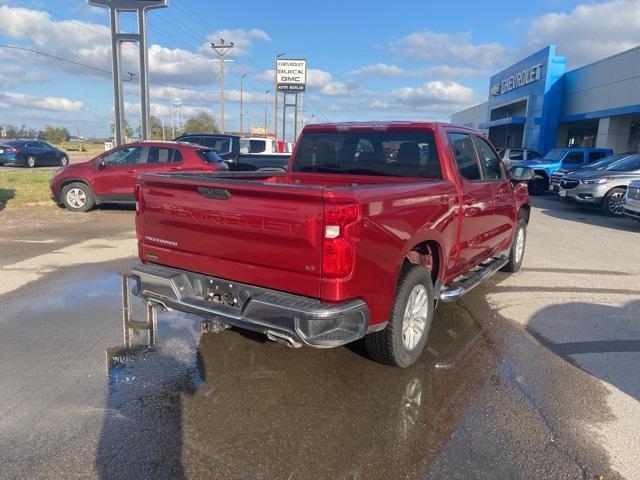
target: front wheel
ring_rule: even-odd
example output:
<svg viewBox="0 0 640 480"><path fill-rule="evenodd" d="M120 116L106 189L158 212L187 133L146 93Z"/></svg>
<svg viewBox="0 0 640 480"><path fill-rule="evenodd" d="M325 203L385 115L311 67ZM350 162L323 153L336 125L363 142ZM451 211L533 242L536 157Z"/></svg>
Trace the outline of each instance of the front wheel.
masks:
<svg viewBox="0 0 640 480"><path fill-rule="evenodd" d="M413 265L404 267L398 284L395 301L389 322L384 330L368 334L365 338L365 342L369 355L376 361L390 365L405 368L415 363L424 350L432 323L435 306L434 297L434 290L430 272L422 266Z"/></svg>
<svg viewBox="0 0 640 480"><path fill-rule="evenodd" d="M603 199L602 208L603 212L609 215L614 216L622 216L624 211L624 203L625 189L621 188L612 188Z"/></svg>
<svg viewBox="0 0 640 480"><path fill-rule="evenodd" d="M523 261L526 244L527 222L522 218L520 218L516 226L514 237L510 250L508 263L500 270L507 272L514 273L520 270Z"/></svg>
<svg viewBox="0 0 640 480"><path fill-rule="evenodd" d="M61 193L62 201L67 210L74 212L85 212L93 208L95 204L95 197L89 186L80 182L74 182L64 187Z"/></svg>
<svg viewBox="0 0 640 480"><path fill-rule="evenodd" d="M537 196L537 195L541 195L547 191L548 187L548 181L544 177L540 176L536 176L536 177L528 182L528 190L529 194Z"/></svg>
<svg viewBox="0 0 640 480"><path fill-rule="evenodd" d="M62 156L64 157L61 157L59 162L60 164L60 166L67 166L69 162L69 160L67 156Z"/></svg>

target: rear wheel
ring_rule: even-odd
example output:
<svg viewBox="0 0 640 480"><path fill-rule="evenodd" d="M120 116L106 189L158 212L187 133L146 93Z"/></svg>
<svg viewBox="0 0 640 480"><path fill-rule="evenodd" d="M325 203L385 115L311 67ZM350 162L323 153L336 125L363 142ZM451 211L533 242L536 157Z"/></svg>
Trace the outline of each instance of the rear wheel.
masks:
<svg viewBox="0 0 640 480"><path fill-rule="evenodd" d="M29 156L26 158L26 162L25 164L27 168L34 168L36 165L36 158L33 156Z"/></svg>
<svg viewBox="0 0 640 480"><path fill-rule="evenodd" d="M395 301L389 322L384 330L368 334L365 338L365 343L370 356L376 361L390 365L405 368L415 363L424 350L432 323L435 305L433 284L431 278L430 272L422 266L412 265L404 268L398 284Z"/></svg>
<svg viewBox="0 0 640 480"><path fill-rule="evenodd" d="M517 225L509 255L509 262L500 270L503 271L513 273L519 271L523 261L526 244L526 236L527 222L522 218L520 218Z"/></svg>
<svg viewBox="0 0 640 480"><path fill-rule="evenodd" d="M80 182L75 182L65 186L62 190L61 197L63 203L69 211L78 212L85 212L93 208L95 204L95 197L89 186Z"/></svg>
<svg viewBox="0 0 640 480"><path fill-rule="evenodd" d="M62 157L61 157L59 162L60 164L60 166L67 166L69 162L69 160L67 156L66 155Z"/></svg>
<svg viewBox="0 0 640 480"><path fill-rule="evenodd" d="M601 207L604 213L613 216L622 216L624 209L624 203L623 201L626 190L622 188L612 188L607 194L604 198Z"/></svg>

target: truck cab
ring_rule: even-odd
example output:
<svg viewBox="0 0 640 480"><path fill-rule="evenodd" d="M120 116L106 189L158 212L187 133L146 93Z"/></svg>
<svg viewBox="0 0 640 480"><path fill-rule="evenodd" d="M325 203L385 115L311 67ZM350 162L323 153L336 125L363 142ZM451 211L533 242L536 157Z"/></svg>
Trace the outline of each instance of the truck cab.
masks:
<svg viewBox="0 0 640 480"><path fill-rule="evenodd" d="M551 178L554 172L561 169L568 170L576 170L588 165L606 156L612 155L613 151L608 148L593 148L581 147L579 148L563 148L553 149L546 154L543 158L516 163L513 165L530 167L534 170L535 178L528 183L529 193L533 195L540 195L546 192L549 188Z"/></svg>

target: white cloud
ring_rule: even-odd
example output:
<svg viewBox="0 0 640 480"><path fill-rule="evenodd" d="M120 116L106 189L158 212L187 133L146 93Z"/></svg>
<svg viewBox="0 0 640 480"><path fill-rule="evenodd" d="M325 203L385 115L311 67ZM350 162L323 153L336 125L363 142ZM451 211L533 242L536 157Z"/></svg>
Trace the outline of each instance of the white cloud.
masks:
<svg viewBox="0 0 640 480"><path fill-rule="evenodd" d="M425 83L418 87L410 87L408 86L398 89L392 91L392 96L399 102L405 105L414 106L423 106L449 104L461 105L472 102L474 98L473 90L467 86L451 81L447 81L433 80Z"/></svg>
<svg viewBox="0 0 640 480"><path fill-rule="evenodd" d="M512 26L514 32L524 31L527 35L527 46L530 51L551 44L557 44L558 54L567 56L568 63L575 66L598 60L634 47L640 43L638 35L640 28L640 0L615 0L601 3L588 3L579 5L569 12L556 12L543 15L530 20L516 20Z"/></svg>
<svg viewBox="0 0 640 480"><path fill-rule="evenodd" d="M6 89L18 84L33 83L43 81L44 77L38 74L25 71L20 65L14 64L0 64L0 88Z"/></svg>
<svg viewBox="0 0 640 480"><path fill-rule="evenodd" d="M23 108L33 108L51 111L70 112L79 112L87 109L86 105L82 102L73 100L67 98L50 96L44 97L13 92L0 92L0 108L14 107Z"/></svg>
<svg viewBox="0 0 640 480"><path fill-rule="evenodd" d="M465 66L478 69L491 68L500 63L504 62L505 57L508 53L507 49L497 42L475 44L471 42L471 37L469 33L458 33L454 34L438 33L427 30L410 33L399 40L391 43L389 47L392 52L402 57L438 62L450 66Z"/></svg>
<svg viewBox="0 0 640 480"><path fill-rule="evenodd" d="M367 65L351 71L347 74L354 76L377 77L398 77L405 76L409 73L407 71L395 65L391 65L383 63L376 63L378 64Z"/></svg>

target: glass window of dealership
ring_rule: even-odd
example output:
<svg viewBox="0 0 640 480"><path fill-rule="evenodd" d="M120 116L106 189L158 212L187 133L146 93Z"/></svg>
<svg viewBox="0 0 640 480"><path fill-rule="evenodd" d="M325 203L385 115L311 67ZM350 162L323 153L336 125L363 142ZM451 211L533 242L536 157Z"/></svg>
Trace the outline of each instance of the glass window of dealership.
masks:
<svg viewBox="0 0 640 480"><path fill-rule="evenodd" d="M571 71L565 72L566 58L555 54L555 46L550 45L491 77L488 101L452 115L452 122L483 130L498 148L531 148L544 154L555 147L610 147L617 153L640 150L640 46Z"/></svg>

